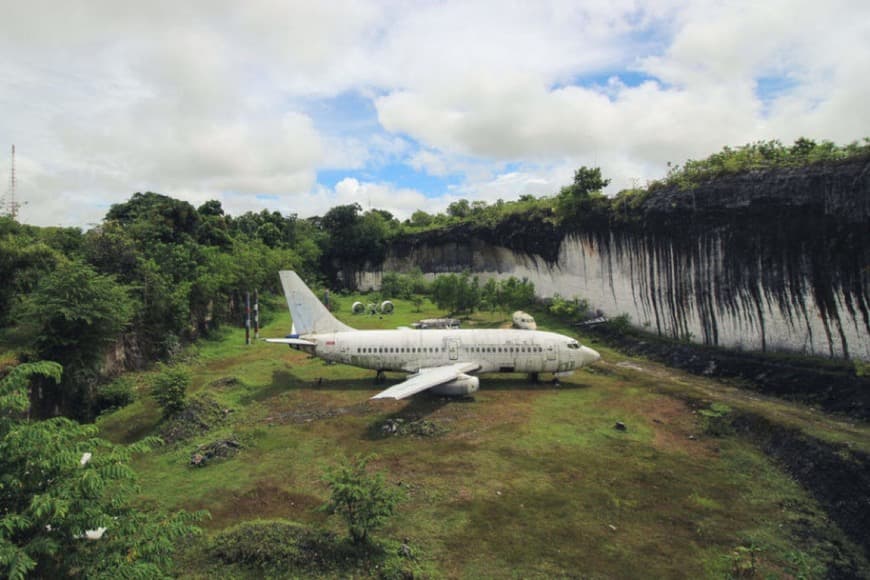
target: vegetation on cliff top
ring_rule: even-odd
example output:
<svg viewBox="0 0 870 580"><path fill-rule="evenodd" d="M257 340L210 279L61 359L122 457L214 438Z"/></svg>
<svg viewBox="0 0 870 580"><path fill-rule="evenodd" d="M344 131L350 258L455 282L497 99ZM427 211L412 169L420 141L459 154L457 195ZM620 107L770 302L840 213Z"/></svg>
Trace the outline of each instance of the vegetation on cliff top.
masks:
<svg viewBox="0 0 870 580"><path fill-rule="evenodd" d="M726 146L720 151L700 160L689 159L682 164L668 164L668 173L664 178L648 182L645 187L622 190L609 198L601 192L611 181L603 177L600 168L581 167L575 173L573 182L551 196L535 197L527 194L514 201L499 200L491 205L481 201L458 200L449 205L445 214L431 214L418 210L395 231L396 235L413 233L465 224L491 229L514 216L521 216L530 223L546 222L555 225L582 225L606 224L627 220L649 195L668 188L689 189L709 180L751 171L804 166L870 156L870 138L840 146L830 141L816 141L801 137L788 147L777 140L760 141L733 148Z"/></svg>

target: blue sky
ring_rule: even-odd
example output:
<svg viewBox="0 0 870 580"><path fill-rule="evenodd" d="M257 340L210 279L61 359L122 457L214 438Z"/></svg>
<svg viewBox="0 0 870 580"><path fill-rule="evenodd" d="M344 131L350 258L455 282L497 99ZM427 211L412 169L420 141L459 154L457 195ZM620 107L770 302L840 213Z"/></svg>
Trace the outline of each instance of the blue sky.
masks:
<svg viewBox="0 0 870 580"><path fill-rule="evenodd" d="M486 0L396 2L367 0L151 3L135 7L106 0L62 3L36 0L7 6L0 27L0 123L0 152L17 145L17 197L27 203L19 217L30 224L87 226L101 221L107 207L143 190L158 191L196 204L215 198L232 214L265 209L308 216L323 213L336 204L357 202L408 217L414 210L441 211L458 198L491 202L524 194L545 195L558 191L581 165L598 165L611 181L609 193L664 175L668 165L760 139L793 140L800 136L846 143L869 133L870 7L866 2L775 0L764 2L633 0L510 2ZM7 192L9 154L0 155L0 195Z"/></svg>

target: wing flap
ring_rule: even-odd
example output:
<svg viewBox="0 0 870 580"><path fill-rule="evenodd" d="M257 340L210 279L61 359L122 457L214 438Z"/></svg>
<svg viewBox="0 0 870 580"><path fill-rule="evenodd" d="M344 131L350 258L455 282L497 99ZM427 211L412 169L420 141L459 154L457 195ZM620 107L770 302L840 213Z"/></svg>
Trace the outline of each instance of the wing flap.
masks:
<svg viewBox="0 0 870 580"><path fill-rule="evenodd" d="M479 369L478 363L466 362L445 366L421 369L406 380L395 385L375 395L370 399L401 399L455 379L461 374Z"/></svg>

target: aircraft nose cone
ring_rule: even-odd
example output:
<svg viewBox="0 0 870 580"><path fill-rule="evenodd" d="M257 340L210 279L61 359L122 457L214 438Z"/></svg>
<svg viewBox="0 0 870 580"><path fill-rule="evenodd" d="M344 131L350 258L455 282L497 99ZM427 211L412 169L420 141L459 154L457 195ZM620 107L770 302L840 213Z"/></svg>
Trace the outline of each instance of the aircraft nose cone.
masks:
<svg viewBox="0 0 870 580"><path fill-rule="evenodd" d="M599 353L593 349L585 346L582 346L580 350L583 362L583 364L591 364L597 361L601 358Z"/></svg>

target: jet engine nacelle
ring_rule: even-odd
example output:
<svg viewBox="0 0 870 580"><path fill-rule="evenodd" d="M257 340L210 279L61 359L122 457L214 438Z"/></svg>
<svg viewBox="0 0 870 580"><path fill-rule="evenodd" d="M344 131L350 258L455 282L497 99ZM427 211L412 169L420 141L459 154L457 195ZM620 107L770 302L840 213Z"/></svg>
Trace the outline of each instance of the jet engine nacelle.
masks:
<svg viewBox="0 0 870 580"><path fill-rule="evenodd" d="M381 302L379 306L379 310L381 313L388 314L392 313L394 309L394 303L388 300L384 300L386 301Z"/></svg>
<svg viewBox="0 0 870 580"><path fill-rule="evenodd" d="M449 382L432 388L431 392L439 395L452 396L467 396L479 390L479 378L475 376L471 376L466 374L460 374L457 378Z"/></svg>
<svg viewBox="0 0 870 580"><path fill-rule="evenodd" d="M365 311L366 307L365 306L362 302L358 301L357 301L352 304L352 313L355 314L361 314Z"/></svg>

